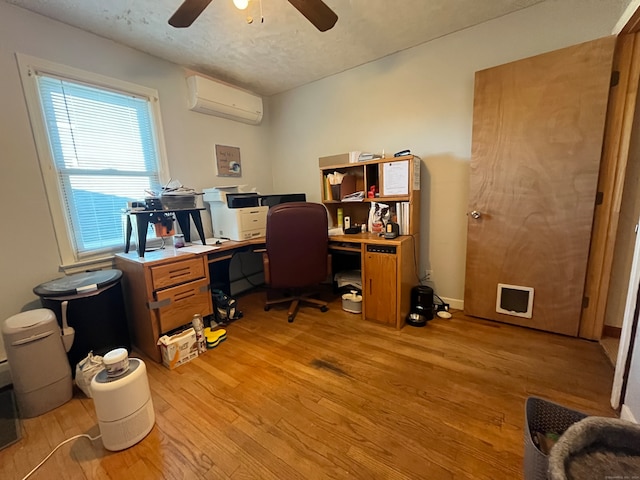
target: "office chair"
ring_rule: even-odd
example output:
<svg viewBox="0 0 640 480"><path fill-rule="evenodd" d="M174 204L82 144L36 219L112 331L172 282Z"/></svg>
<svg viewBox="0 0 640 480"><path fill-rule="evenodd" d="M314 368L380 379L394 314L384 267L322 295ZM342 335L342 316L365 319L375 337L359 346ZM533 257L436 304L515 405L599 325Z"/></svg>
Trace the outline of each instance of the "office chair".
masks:
<svg viewBox="0 0 640 480"><path fill-rule="evenodd" d="M263 255L265 281L269 288L264 309L268 311L272 305L281 303L290 302L288 313L288 321L293 322L301 301L326 312L328 303L308 297L315 293L310 289L327 279L331 271L331 258L328 252L328 224L326 208L321 204L305 202L290 202L271 207L267 213L266 234L266 251ZM271 293L277 289L289 296L282 298L270 299Z"/></svg>

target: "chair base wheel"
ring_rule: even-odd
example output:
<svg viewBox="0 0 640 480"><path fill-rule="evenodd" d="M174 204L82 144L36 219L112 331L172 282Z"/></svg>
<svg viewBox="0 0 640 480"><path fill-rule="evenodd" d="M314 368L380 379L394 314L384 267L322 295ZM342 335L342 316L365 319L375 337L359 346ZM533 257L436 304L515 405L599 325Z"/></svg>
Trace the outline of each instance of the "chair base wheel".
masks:
<svg viewBox="0 0 640 480"><path fill-rule="evenodd" d="M294 318L292 315L289 315L288 318L288 322L291 323L293 322Z"/></svg>
<svg viewBox="0 0 640 480"><path fill-rule="evenodd" d="M269 311L271 307L267 305L265 306L264 307L264 311Z"/></svg>
<svg viewBox="0 0 640 480"><path fill-rule="evenodd" d="M326 306L322 306L320 309L321 312L326 312L330 309Z"/></svg>

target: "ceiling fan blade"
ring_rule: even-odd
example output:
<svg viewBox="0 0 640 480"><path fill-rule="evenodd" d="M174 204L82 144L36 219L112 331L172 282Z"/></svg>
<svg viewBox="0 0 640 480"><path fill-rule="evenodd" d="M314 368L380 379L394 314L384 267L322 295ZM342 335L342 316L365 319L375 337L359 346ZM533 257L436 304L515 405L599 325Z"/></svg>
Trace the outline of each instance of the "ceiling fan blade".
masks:
<svg viewBox="0 0 640 480"><path fill-rule="evenodd" d="M321 0L288 0L290 4L291 4L311 22L319 31L323 32L332 28L338 19L338 16Z"/></svg>
<svg viewBox="0 0 640 480"><path fill-rule="evenodd" d="M213 0L185 0L169 20L168 23L174 27L181 28L189 27L193 23L209 4Z"/></svg>

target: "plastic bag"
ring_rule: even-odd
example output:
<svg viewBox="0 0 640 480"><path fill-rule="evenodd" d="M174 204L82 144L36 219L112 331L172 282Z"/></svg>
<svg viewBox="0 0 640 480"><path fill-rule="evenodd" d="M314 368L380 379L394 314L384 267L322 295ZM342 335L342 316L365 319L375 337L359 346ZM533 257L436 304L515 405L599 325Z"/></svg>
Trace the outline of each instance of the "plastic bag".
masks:
<svg viewBox="0 0 640 480"><path fill-rule="evenodd" d="M99 371L103 369L103 365L102 356L97 356L90 352L87 356L76 365L75 383L87 397L92 398L92 394L90 386L93 378Z"/></svg>
<svg viewBox="0 0 640 480"><path fill-rule="evenodd" d="M376 202L372 202L369 215L368 222L368 231L374 233L384 233L386 224L389 222L391 217L389 205L381 203Z"/></svg>

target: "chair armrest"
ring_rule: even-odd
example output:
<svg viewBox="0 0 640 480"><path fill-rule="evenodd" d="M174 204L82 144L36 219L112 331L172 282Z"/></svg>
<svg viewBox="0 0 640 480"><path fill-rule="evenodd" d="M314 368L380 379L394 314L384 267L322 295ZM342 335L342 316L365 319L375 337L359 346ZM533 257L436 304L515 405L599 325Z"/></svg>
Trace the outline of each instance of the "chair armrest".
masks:
<svg viewBox="0 0 640 480"><path fill-rule="evenodd" d="M266 284L270 284L270 277L269 260L268 253L263 251L262 256L263 263L264 279Z"/></svg>

